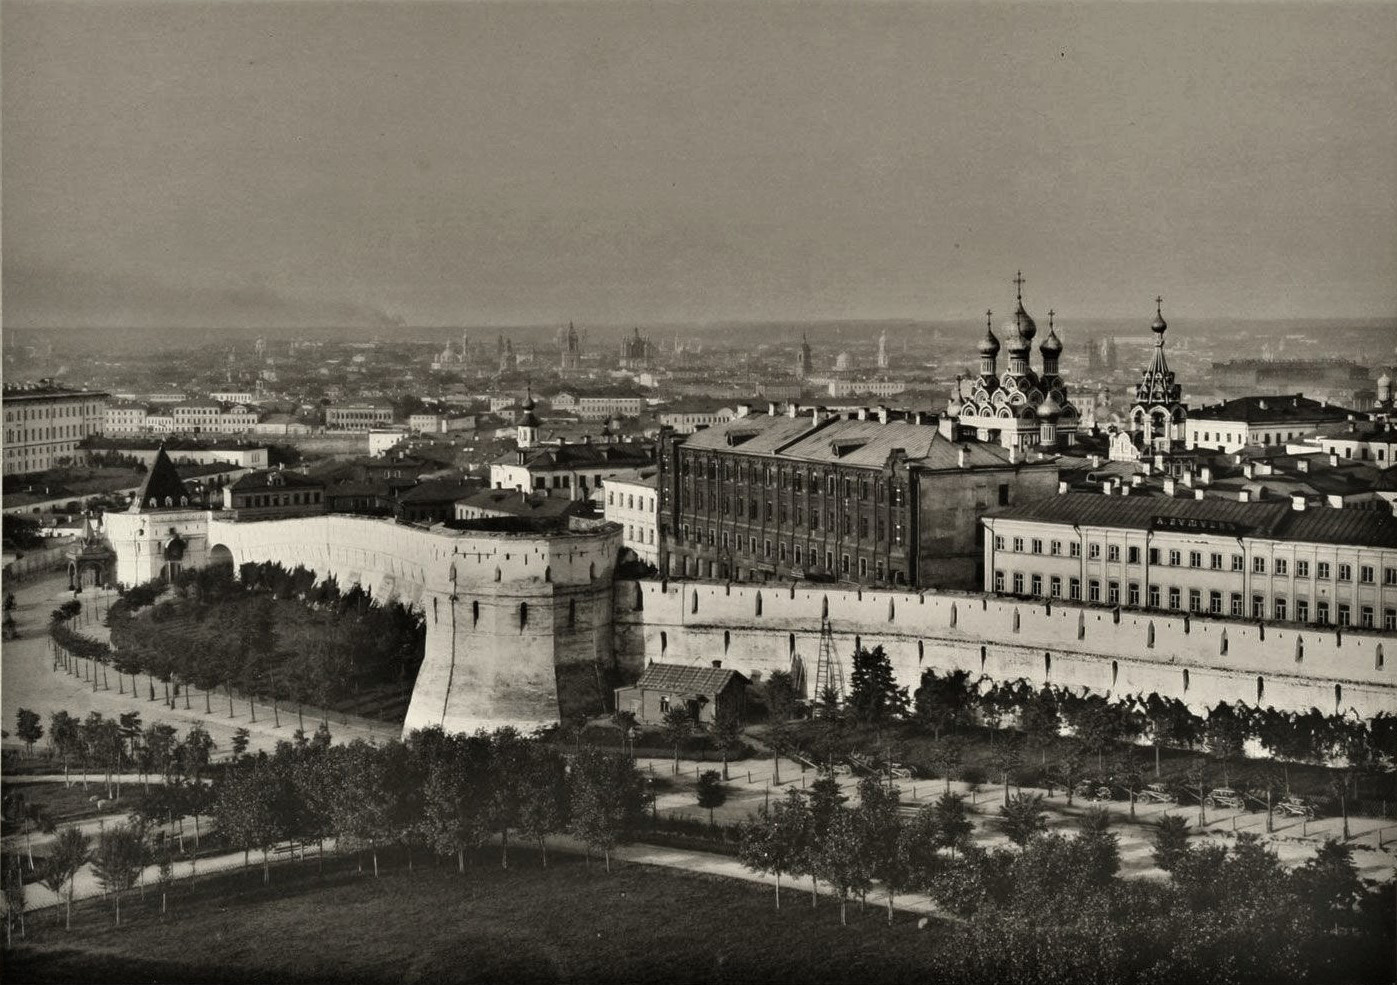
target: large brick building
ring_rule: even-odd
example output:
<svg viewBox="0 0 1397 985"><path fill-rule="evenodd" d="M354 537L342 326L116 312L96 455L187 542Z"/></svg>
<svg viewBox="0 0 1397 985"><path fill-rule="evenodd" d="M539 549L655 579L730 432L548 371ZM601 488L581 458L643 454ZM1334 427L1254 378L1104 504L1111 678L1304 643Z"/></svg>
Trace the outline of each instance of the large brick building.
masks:
<svg viewBox="0 0 1397 985"><path fill-rule="evenodd" d="M885 410L832 415L822 409L778 414L773 404L765 415L752 415L743 407L733 421L685 437L667 436L659 460L660 569L671 576L750 580L816 578L870 585L977 588L981 580L980 516L989 509L1055 493L1057 466L1052 456L1027 455L992 444L953 440L919 414L897 418Z"/></svg>
<svg viewBox="0 0 1397 985"><path fill-rule="evenodd" d="M79 447L84 438L102 433L108 393L64 387L48 378L32 384L7 384L2 391L5 422L3 475L10 476L43 471L64 463L85 458Z"/></svg>

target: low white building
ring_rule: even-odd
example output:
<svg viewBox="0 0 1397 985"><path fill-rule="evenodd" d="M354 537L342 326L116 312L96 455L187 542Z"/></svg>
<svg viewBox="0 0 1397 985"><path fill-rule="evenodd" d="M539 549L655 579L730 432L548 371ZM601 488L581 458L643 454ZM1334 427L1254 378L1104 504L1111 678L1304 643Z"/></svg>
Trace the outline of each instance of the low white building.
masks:
<svg viewBox="0 0 1397 985"><path fill-rule="evenodd" d="M1200 448L1235 451L1247 445L1280 446L1303 439L1330 425L1355 419L1360 415L1341 407L1305 397L1301 394L1288 395L1250 396L1188 411L1185 427L1185 442L1188 449Z"/></svg>
<svg viewBox="0 0 1397 985"><path fill-rule="evenodd" d="M712 426L729 422L736 416L736 411L728 406L716 410L693 412L672 412L659 414L660 425L672 428L677 434L691 434L700 428Z"/></svg>
<svg viewBox="0 0 1397 985"><path fill-rule="evenodd" d="M368 435L369 447L369 455L375 457L382 456L408 438L410 433L405 428L377 428L369 431Z"/></svg>
<svg viewBox="0 0 1397 985"><path fill-rule="evenodd" d="M607 521L619 524L623 530L623 545L633 550L640 559L652 565L658 565L658 501L655 470L644 470L634 478L615 478L604 481L604 516Z"/></svg>

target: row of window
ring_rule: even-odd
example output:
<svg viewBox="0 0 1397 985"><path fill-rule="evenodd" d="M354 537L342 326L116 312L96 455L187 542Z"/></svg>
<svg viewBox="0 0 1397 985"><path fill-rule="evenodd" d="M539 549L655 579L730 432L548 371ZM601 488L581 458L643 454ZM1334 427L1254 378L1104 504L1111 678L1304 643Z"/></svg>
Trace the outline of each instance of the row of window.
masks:
<svg viewBox="0 0 1397 985"><path fill-rule="evenodd" d="M1085 600L1082 579L1070 576L1066 581L1066 598L1071 601L1086 601L1095 604L1141 606L1141 585L1136 582L1127 582L1123 601L1121 582L1113 580L1087 579ZM1243 594L1208 591L1206 599L1201 589L1187 589L1187 612L1242 617L1248 615ZM1289 599L1282 597L1271 598L1269 614L1266 596L1254 593L1251 597L1250 618L1303 622L1311 622L1311 603L1309 599L1297 598L1292 611ZM1035 573L1011 572L1006 583L1005 571L995 570L994 592L1044 598L1044 577ZM1185 608L1185 591L1177 586L1150 585L1145 593L1145 607L1181 610ZM1376 608L1371 605L1358 606L1358 626L1367 629L1376 628ZM1331 624L1331 603L1327 600L1316 600L1313 609L1314 622ZM1340 602L1333 610L1338 626L1352 626L1353 606ZM1047 578L1047 598L1063 598L1064 578L1054 575ZM1383 609L1383 630L1397 631L1397 609Z"/></svg>
<svg viewBox="0 0 1397 985"><path fill-rule="evenodd" d="M8 423L33 420L49 420L73 417L85 417L102 413L97 404L61 404L52 406L25 408L17 410L6 410L4 420Z"/></svg>
<svg viewBox="0 0 1397 985"><path fill-rule="evenodd" d="M628 525L626 527L626 538L628 542L633 543L645 544L647 543L651 545L655 544L655 528L648 528L648 541L647 538L647 528L640 525Z"/></svg>
<svg viewBox="0 0 1397 985"><path fill-rule="evenodd" d="M905 579L904 572L898 569L885 568L883 560L864 557L853 558L848 554L840 554L838 561L840 575L851 578L856 571L859 578L866 579L872 574L876 581L890 580L895 584L902 584ZM671 573L694 577L715 577L726 578L728 574L728 562L672 555L668 566ZM795 546L793 552L793 564L797 566L808 564L813 567L820 564L820 553L812 548L804 552L800 546ZM834 552L827 550L824 554L824 565L827 570L834 571L836 561ZM780 560L785 563L787 556L784 545L780 545ZM735 577L741 580L743 568L734 566ZM765 556L769 558L770 541L767 541L768 552Z"/></svg>
<svg viewBox="0 0 1397 985"><path fill-rule="evenodd" d="M78 425L61 425L42 428L22 429L5 429L5 440L7 444L22 442L52 440L84 436L90 433L96 433L96 426L89 432L87 424Z"/></svg>
<svg viewBox="0 0 1397 985"><path fill-rule="evenodd" d="M859 539L868 540L872 531L874 541L882 542L890 540L893 545L902 545L904 541L904 528L900 516L890 524L886 524L883 518L879 516L871 525L868 517L859 517L857 527ZM827 511L825 530L852 537L855 527L853 519L848 513L837 519L833 511ZM687 523L682 526L685 542L702 543L703 527L693 527ZM818 510L811 510L808 515L808 528L811 532L820 530L820 514ZM794 511L794 521L797 528L805 523L801 509L797 507ZM708 544L713 545L715 528L709 526L708 531ZM786 519L784 506L779 513L779 524L785 525ZM728 531L722 531L723 547L727 546ZM754 511L749 518L758 519Z"/></svg>
<svg viewBox="0 0 1397 985"><path fill-rule="evenodd" d="M1322 580L1352 581L1355 566L1348 562L1336 563L1321 561L1315 563L1315 577ZM1210 552L1207 557L1207 568L1211 570L1230 570L1236 572L1245 571L1245 556L1236 552L1227 556L1219 552ZM1175 548L1165 552L1158 548L1149 548L1149 564L1159 565L1167 560L1167 566L1183 567L1184 552ZM1365 584L1376 584L1376 565L1358 565L1358 582ZM1204 552L1190 550L1187 554L1187 568L1204 569ZM1306 558L1295 561L1295 577L1310 578L1311 564ZM1289 561L1283 557L1273 561L1272 573L1279 576L1289 576ZM1262 556L1252 556L1252 573L1267 574L1267 559ZM1139 546L1128 546L1126 550L1126 564L1138 564L1142 555ZM1397 567L1383 567L1383 585L1397 585ZM1120 545L1106 545L1106 561L1118 563L1121 559ZM1044 540L1034 538L1027 540L1028 554L1043 554ZM1090 542L1087 546L1088 560L1099 560L1102 555L1102 544ZM1012 551L1025 554L1026 539L1022 537L1012 537ZM1053 540L1048 543L1050 557L1062 554L1062 541ZM1081 557L1081 543L1068 541L1069 557ZM995 536L996 550L1005 550L1007 540L1002 536Z"/></svg>
<svg viewBox="0 0 1397 985"><path fill-rule="evenodd" d="M628 509L636 509L639 501L639 508L643 510L654 511L655 507L655 502L653 497L648 498L644 496L638 498L633 494L620 494L613 490L607 490L607 505L623 506ZM619 500L625 499L624 504ZM600 476L597 481L600 482Z"/></svg>
<svg viewBox="0 0 1397 985"><path fill-rule="evenodd" d="M805 492L805 473L799 470L788 471L784 468L745 463L717 462L709 460L704 467L703 461L695 461L693 474L702 479L729 481L734 480L745 483L759 483L782 490L789 489L796 492ZM843 497L882 502L889 500L896 506L901 506L906 492L901 484L885 483L880 479L840 477L832 473L824 473L824 487L826 495L835 496L842 492ZM820 474L812 471L809 478L809 493L820 493ZM685 457L681 462L681 474L687 477L691 475L691 460Z"/></svg>
<svg viewBox="0 0 1397 985"><path fill-rule="evenodd" d="M322 494L318 490L303 493L257 494L239 496L239 506L248 508L284 506L291 505L310 505L320 503Z"/></svg>

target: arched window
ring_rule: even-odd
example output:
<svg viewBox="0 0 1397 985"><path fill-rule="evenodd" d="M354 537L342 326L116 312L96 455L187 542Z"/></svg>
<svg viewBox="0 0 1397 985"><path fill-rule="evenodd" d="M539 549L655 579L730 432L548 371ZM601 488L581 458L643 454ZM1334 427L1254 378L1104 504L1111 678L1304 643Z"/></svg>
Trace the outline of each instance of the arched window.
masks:
<svg viewBox="0 0 1397 985"><path fill-rule="evenodd" d="M829 604L827 595L822 597L822 606L821 615L822 619L828 619L829 611Z"/></svg>
<svg viewBox="0 0 1397 985"><path fill-rule="evenodd" d="M494 570L494 582L502 582L502 573L501 569L497 566Z"/></svg>
<svg viewBox="0 0 1397 985"><path fill-rule="evenodd" d="M1183 686L1183 690L1186 694L1190 685L1190 672L1185 668L1182 672Z"/></svg>
<svg viewBox="0 0 1397 985"><path fill-rule="evenodd" d="M595 580L596 576L595 563L591 563L589 566L589 580Z"/></svg>
<svg viewBox="0 0 1397 985"><path fill-rule="evenodd" d="M794 656L796 644L796 639L794 633L790 633L788 636L788 649L790 654Z"/></svg>
<svg viewBox="0 0 1397 985"><path fill-rule="evenodd" d="M551 566L546 566L544 571L543 580L547 583L551 583Z"/></svg>
<svg viewBox="0 0 1397 985"><path fill-rule="evenodd" d="M987 661L987 647L983 645L980 648L980 668L982 673L984 672Z"/></svg>

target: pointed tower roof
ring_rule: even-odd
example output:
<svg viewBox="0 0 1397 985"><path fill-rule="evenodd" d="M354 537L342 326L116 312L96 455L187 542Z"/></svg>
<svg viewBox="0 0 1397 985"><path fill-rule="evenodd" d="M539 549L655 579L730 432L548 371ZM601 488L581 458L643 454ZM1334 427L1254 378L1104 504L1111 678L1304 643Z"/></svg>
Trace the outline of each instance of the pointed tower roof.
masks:
<svg viewBox="0 0 1397 985"><path fill-rule="evenodd" d="M136 513L149 512L160 509L188 508L188 493L162 443L137 496L129 508L129 512Z"/></svg>

